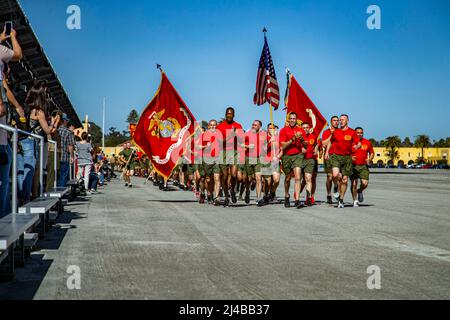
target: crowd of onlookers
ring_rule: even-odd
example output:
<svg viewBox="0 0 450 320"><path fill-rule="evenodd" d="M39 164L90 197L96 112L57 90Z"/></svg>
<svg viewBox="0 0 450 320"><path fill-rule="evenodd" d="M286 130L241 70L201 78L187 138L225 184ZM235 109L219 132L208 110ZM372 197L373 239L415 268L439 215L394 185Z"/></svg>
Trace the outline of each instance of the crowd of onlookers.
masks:
<svg viewBox="0 0 450 320"><path fill-rule="evenodd" d="M59 110L51 107L48 100L48 86L45 80L35 79L32 87L28 88L26 98L22 101L16 98L11 85L11 70L9 64L22 59L22 50L16 36L16 31L12 30L10 35L6 35L5 31L0 34L0 88L1 92L0 107L0 123L44 138L40 140L24 134L18 134L17 155L17 185L18 205L21 206L38 197L42 191L47 191L55 186L55 179L57 187L65 187L70 179L75 178L79 181L83 193L93 193L108 180L115 175L102 151L92 145L88 133L84 132L80 138L74 135L75 128L66 114ZM11 213L12 198L11 186L13 150L12 134L6 130L0 129L0 218ZM40 149L40 141L44 141L43 166L44 177L43 190L40 190ZM57 145L57 171L55 176L55 146L48 141L55 141Z"/></svg>
<svg viewBox="0 0 450 320"><path fill-rule="evenodd" d="M150 174L152 167L150 160L148 156L137 150L134 171L134 176L137 177L147 178ZM112 170L121 172L125 169L126 164L120 161L119 156L113 154L107 158ZM125 145L122 147L125 148Z"/></svg>

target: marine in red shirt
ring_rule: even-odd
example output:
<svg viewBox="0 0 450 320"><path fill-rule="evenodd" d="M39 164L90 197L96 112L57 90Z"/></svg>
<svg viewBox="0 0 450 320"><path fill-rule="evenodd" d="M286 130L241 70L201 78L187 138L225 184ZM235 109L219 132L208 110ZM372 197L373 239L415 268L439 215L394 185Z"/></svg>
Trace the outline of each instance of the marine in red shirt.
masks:
<svg viewBox="0 0 450 320"><path fill-rule="evenodd" d="M259 203L259 206L264 205L271 202L276 201L276 194L280 181L280 160L283 154L280 145L279 138L278 127L270 123L267 128L266 140L263 147L263 154L260 158L261 179L266 182L263 185L265 196L262 203Z"/></svg>
<svg viewBox="0 0 450 320"><path fill-rule="evenodd" d="M304 179L302 180L302 184L301 193L306 186L307 195L306 198L306 206L311 206L315 203L314 196L314 183L314 177L317 177L318 164L316 159L318 152L317 135L311 132L311 127L309 123L305 122L301 125L306 134L305 138L307 145L305 156L303 163L302 168L304 175Z"/></svg>
<svg viewBox="0 0 450 320"><path fill-rule="evenodd" d="M354 207L359 207L360 203L364 202L364 198L363 191L368 188L369 182L370 172L368 167L373 160L375 155L373 147L371 142L364 138L364 132L363 128L359 127L355 129L356 133L361 144L361 147L353 152L353 162L354 166L353 171L353 175L351 176L352 184L352 194L354 203ZM361 181L359 188L358 187L358 181Z"/></svg>
<svg viewBox="0 0 450 320"><path fill-rule="evenodd" d="M305 138L306 134L303 129L297 126L297 114L293 112L289 114L288 121L289 125L282 129L280 133L280 144L284 154L282 158L283 170L285 174L285 207L290 208L290 195L289 191L291 178L293 172L295 179L295 191L294 195L295 205L297 208L301 208L300 198L301 184L301 169L303 165L304 157L304 152L307 146L306 140Z"/></svg>
<svg viewBox="0 0 450 320"><path fill-rule="evenodd" d="M223 135L223 149L220 161L223 162L220 164L222 183L222 187L224 191L225 199L224 206L229 207L229 198L231 193L231 200L234 205L237 201L235 191L237 179L238 147L243 138L243 133L242 125L234 121L235 113L234 108L230 107L226 109L225 120L216 127ZM228 177L231 176L230 183L228 183Z"/></svg>
<svg viewBox="0 0 450 320"><path fill-rule="evenodd" d="M207 192L207 198L208 202L217 206L220 206L219 195L221 184L220 177L221 169L220 171L219 161L222 139L221 133L217 129L217 120L211 120L208 125L208 129L203 134L201 138L201 145L197 146L202 151L203 161L201 168L205 177L205 181Z"/></svg>
<svg viewBox="0 0 450 320"><path fill-rule="evenodd" d="M326 152L325 159L330 159L333 170L333 179L339 184L339 199L338 208L344 208L344 199L348 184L348 179L353 173L353 168L352 153L360 148L361 144L354 129L349 128L348 123L349 119L348 115L341 115L340 120L340 129L336 129L332 132L332 136ZM329 151L332 145L334 145L335 154L330 155Z"/></svg>
<svg viewBox="0 0 450 320"><path fill-rule="evenodd" d="M256 187L256 197L257 195L256 203L258 204L260 200L262 188L261 183L260 157L263 152L262 148L266 139L266 132L262 131L262 122L259 120L255 120L252 125L252 128L244 136L243 142L240 146L246 151L240 153L240 157L244 157L244 165L241 158L241 163L238 167L238 181L244 183L245 187L245 201L248 205L250 202L250 184L253 183ZM241 194L242 196L243 189L241 189Z"/></svg>
<svg viewBox="0 0 450 320"><path fill-rule="evenodd" d="M332 187L334 182L334 189L335 197L338 198L339 196L338 191L338 187L337 183L338 182L333 181L333 177L331 161L330 158L326 159L325 155L327 147L331 140L332 134L335 130L339 128L339 117L333 116L330 120L330 129L325 130L322 136L322 143L324 162L324 169L327 174L326 184L327 196L327 203L331 205L333 203L332 196ZM335 153L333 145L331 145L329 151L329 157Z"/></svg>

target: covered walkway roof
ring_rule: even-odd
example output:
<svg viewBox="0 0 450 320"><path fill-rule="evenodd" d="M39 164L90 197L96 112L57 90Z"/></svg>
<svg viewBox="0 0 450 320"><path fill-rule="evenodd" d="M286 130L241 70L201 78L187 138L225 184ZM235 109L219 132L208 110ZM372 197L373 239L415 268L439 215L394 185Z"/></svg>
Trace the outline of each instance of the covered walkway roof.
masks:
<svg viewBox="0 0 450 320"><path fill-rule="evenodd" d="M22 8L17 0L0 0L0 28L2 33L5 21L13 21L14 27L17 31L18 35L18 39L23 51L23 60L17 63L11 63L11 67L13 78L13 89L15 94L19 101L24 101L26 96L26 92L31 86L34 79L42 79L48 81L50 107L50 111L57 109L67 114L71 121L71 123L77 127L81 127L81 122L63 86L38 40Z"/></svg>

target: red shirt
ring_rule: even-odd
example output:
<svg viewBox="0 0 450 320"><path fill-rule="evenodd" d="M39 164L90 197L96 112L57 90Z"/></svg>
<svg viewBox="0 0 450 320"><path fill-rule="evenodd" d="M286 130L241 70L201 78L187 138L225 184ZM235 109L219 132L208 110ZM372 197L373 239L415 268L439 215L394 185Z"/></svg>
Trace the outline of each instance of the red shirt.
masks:
<svg viewBox="0 0 450 320"><path fill-rule="evenodd" d="M322 136L322 143L323 145L323 141L327 140L331 135L331 133L330 129L325 130ZM329 153L330 155L335 154L335 147L333 144L330 148Z"/></svg>
<svg viewBox="0 0 450 320"><path fill-rule="evenodd" d="M308 144L307 150L305 155L305 159L316 159L315 152L315 148L317 144L317 136L313 133L306 136L305 140Z"/></svg>
<svg viewBox="0 0 450 320"><path fill-rule="evenodd" d="M206 158L214 158L219 156L220 152L220 148L221 134L220 132L216 130L215 132L207 131L203 133L201 137L202 141L201 145L206 148L203 149L203 157Z"/></svg>
<svg viewBox="0 0 450 320"><path fill-rule="evenodd" d="M280 144L286 142L287 142L293 138L297 132L301 133L305 141L306 141L305 137L306 133L305 132L302 128L298 127L292 128L289 126L287 126L280 130ZM293 143L288 147L289 148L284 149L284 154L287 155L294 155L301 154L302 152L302 148L303 146L300 139L298 139Z"/></svg>
<svg viewBox="0 0 450 320"><path fill-rule="evenodd" d="M253 144L254 148L246 148L245 154L247 156L245 157L256 158L260 157L263 152L262 147L264 144L266 139L267 133L264 131L258 132L260 133L255 133L251 130L246 133L245 134L245 145L248 146Z"/></svg>
<svg viewBox="0 0 450 320"><path fill-rule="evenodd" d="M228 151L232 150L236 150L237 146L237 138L235 137L229 137L233 134L233 129L236 129L236 135L242 135L243 133L243 126L236 122L234 122L230 124L226 121L222 121L217 127L217 131L218 130L222 133L223 139L224 150Z"/></svg>
<svg viewBox="0 0 450 320"><path fill-rule="evenodd" d="M357 150L353 150L353 155L354 159L353 163L356 165L365 165L367 164L366 160L368 159L368 155L374 153L374 150L372 144L369 140L363 138L361 141L361 146L362 147Z"/></svg>
<svg viewBox="0 0 450 320"><path fill-rule="evenodd" d="M335 148L334 150L336 155L351 156L353 152L353 145L359 143L359 139L357 135L355 130L348 128L347 130L337 129L335 130L331 139L332 144Z"/></svg>

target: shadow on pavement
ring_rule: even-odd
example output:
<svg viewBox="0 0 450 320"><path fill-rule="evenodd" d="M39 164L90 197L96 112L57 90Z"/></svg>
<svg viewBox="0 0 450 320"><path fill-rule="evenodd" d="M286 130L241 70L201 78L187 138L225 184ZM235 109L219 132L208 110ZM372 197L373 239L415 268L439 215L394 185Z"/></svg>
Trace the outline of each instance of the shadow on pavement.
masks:
<svg viewBox="0 0 450 320"><path fill-rule="evenodd" d="M58 218L48 233L45 234L45 238L38 241L36 250L26 259L25 266L21 268L16 268L16 275L15 280L7 283L0 283L0 300L32 300L35 296L48 272L54 260L45 259L46 255L44 251L49 250L59 250L68 231L77 227L70 224L74 220L88 218L75 212L66 211Z"/></svg>

